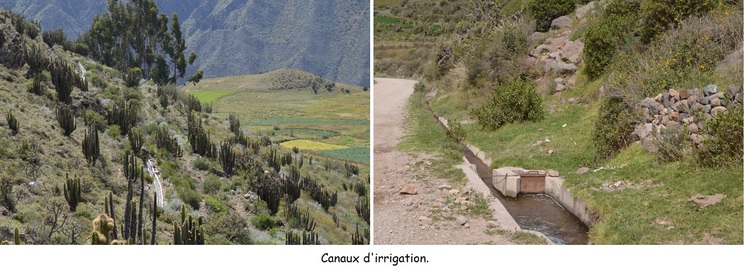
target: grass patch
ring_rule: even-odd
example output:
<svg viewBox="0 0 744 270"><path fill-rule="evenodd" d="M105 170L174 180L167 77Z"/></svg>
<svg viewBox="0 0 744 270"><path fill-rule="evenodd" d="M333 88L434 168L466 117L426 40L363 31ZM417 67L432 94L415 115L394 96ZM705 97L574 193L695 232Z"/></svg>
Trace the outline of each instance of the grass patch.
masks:
<svg viewBox="0 0 744 270"><path fill-rule="evenodd" d="M210 104L223 97L235 93L235 91L227 90L213 90L209 91L203 91L193 92L193 95L201 102Z"/></svg>
<svg viewBox="0 0 744 270"><path fill-rule="evenodd" d="M321 151L320 154L325 156L329 156L337 158L356 162L361 163L370 164L370 147L351 147L349 148L339 149L333 150L329 150Z"/></svg>
<svg viewBox="0 0 744 270"><path fill-rule="evenodd" d="M512 234L512 240L515 244L530 245L543 245L547 244L547 242L543 237L527 232L519 231Z"/></svg>
<svg viewBox="0 0 744 270"><path fill-rule="evenodd" d="M405 123L407 132L407 135L398 146L402 150L411 153L425 153L435 155L436 159L432 161L433 169L432 174L439 177L446 177L452 179L461 179L465 176L460 169L453 167L460 163L463 152L461 146L449 138L446 134L443 129L439 128L437 122L431 115L424 100L424 93L415 93L409 98L408 109L408 116Z"/></svg>
<svg viewBox="0 0 744 270"><path fill-rule="evenodd" d="M295 140L282 143L281 145L287 148L291 148L296 147L302 150L319 151L344 149L348 147L338 145L330 144L319 142L301 139L302 140Z"/></svg>
<svg viewBox="0 0 744 270"><path fill-rule="evenodd" d="M400 20L396 18L384 16L375 16L374 19L374 23L377 24L399 24L400 22Z"/></svg>

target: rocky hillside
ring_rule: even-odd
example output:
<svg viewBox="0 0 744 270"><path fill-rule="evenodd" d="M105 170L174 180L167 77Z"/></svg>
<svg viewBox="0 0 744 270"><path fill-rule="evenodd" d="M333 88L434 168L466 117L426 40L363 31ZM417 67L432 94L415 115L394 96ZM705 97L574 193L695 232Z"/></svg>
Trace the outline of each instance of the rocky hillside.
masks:
<svg viewBox="0 0 744 270"><path fill-rule="evenodd" d="M187 74L192 74L199 69L203 69L207 78L262 73L282 68L293 68L310 72L335 81L360 86L369 86L369 1L249 1L157 0L157 5L161 12L169 16L175 12L179 14L187 46L199 55L194 64L187 70ZM107 5L105 1L53 1L33 0L29 1L1 0L0 7L21 13L32 20L38 20L45 31L62 28L72 40L89 29L94 15L106 11Z"/></svg>
<svg viewBox="0 0 744 270"><path fill-rule="evenodd" d="M369 213L368 193L369 177L360 174L358 166L348 162L316 156L297 149L286 149L265 136L251 135L234 115L221 117L211 113L212 107L173 85L160 86L141 79L128 88L121 72L56 46L50 47L45 43L36 25L15 13L0 9L0 174L0 241L21 244L353 244L368 243Z"/></svg>

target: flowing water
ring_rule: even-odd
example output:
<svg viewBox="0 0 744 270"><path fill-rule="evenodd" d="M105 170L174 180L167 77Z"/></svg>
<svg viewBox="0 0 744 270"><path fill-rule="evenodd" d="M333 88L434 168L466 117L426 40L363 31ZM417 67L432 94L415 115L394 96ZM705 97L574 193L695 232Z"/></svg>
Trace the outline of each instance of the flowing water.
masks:
<svg viewBox="0 0 744 270"><path fill-rule="evenodd" d="M471 164L475 164L477 169L478 174L491 191L492 195L500 201L522 229L536 231L543 233L555 244L587 244L588 240L587 233L588 227L571 213L566 210L558 203L548 195L540 194L533 194L521 195L516 198L508 198L504 196L492 186L492 172L491 168L473 154L469 149L465 148L465 157Z"/></svg>

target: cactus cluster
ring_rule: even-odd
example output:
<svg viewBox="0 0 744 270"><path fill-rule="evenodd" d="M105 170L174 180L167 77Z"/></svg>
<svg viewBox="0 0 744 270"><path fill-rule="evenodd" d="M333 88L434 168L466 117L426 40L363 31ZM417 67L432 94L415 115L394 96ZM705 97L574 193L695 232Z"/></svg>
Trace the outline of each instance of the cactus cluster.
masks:
<svg viewBox="0 0 744 270"><path fill-rule="evenodd" d="M98 131L95 127L90 127L87 131L83 140L82 145L82 150L85 157L89 165L95 166L95 163L98 158L100 154Z"/></svg>
<svg viewBox="0 0 744 270"><path fill-rule="evenodd" d="M174 225L174 245L204 245L204 234L202 225L204 224L202 215L195 220L191 214L187 215L185 205L182 205L180 215L180 219L176 221L173 225Z"/></svg>
<svg viewBox="0 0 744 270"><path fill-rule="evenodd" d="M234 173L234 169L236 164L236 154L231 143L227 142L223 142L220 147L219 154L219 160L224 172L228 177Z"/></svg>
<svg viewBox="0 0 744 270"><path fill-rule="evenodd" d="M369 225L370 219L370 209L369 200L367 196L359 196L358 199L357 203L355 206L356 211L358 216L368 223Z"/></svg>
<svg viewBox="0 0 744 270"><path fill-rule="evenodd" d="M91 234L91 245L103 245L112 244L113 239L112 232L114 230L115 226L114 220L105 214L102 214L93 220L92 224L93 230Z"/></svg>
<svg viewBox="0 0 744 270"><path fill-rule="evenodd" d="M293 203L286 203L285 206L285 218L291 227L309 232L313 231L316 225L314 218L312 218L309 212L309 206L303 212Z"/></svg>
<svg viewBox="0 0 744 270"><path fill-rule="evenodd" d="M9 111L6 116L6 119L9 127L14 135L18 133L19 132L19 128L18 121L14 115L13 116L12 111Z"/></svg>
<svg viewBox="0 0 744 270"><path fill-rule="evenodd" d="M304 231L301 233L296 233L288 229L285 234L286 234L285 243L287 245L320 245L318 234L314 232L310 232Z"/></svg>
<svg viewBox="0 0 744 270"><path fill-rule="evenodd" d="M283 154L280 159L281 161L281 165L283 166L287 165L291 165L293 160L292 153L290 152Z"/></svg>
<svg viewBox="0 0 744 270"><path fill-rule="evenodd" d="M323 209L327 212L330 207L336 205L338 198L337 190L331 193L327 190L325 190L322 186L318 185L316 181L307 176L308 177L303 178L302 185L302 189L309 193L311 198L312 198L320 204Z"/></svg>
<svg viewBox="0 0 744 270"><path fill-rule="evenodd" d="M134 126L136 126L137 116L137 112L138 108L135 104L124 101L119 101L112 105L112 107L108 111L108 118L107 120L109 125L117 125L120 127L121 135L127 135Z"/></svg>
<svg viewBox="0 0 744 270"><path fill-rule="evenodd" d="M346 173L346 177L349 178L354 175L358 175L359 173L359 168L356 164L352 163L345 162L344 166Z"/></svg>
<svg viewBox="0 0 744 270"><path fill-rule="evenodd" d="M283 178L282 184L284 191L288 198L288 203L292 203L300 197L301 193L301 179L300 172L298 168L294 166L292 166L289 171L289 175Z"/></svg>
<svg viewBox="0 0 744 270"><path fill-rule="evenodd" d="M201 119L196 115L189 113L188 118L188 135L189 143L191 144L192 152L193 153L212 158L216 156L217 152L217 149L214 143L211 143L209 134L203 128Z"/></svg>
<svg viewBox="0 0 744 270"><path fill-rule="evenodd" d="M113 193L109 192L108 196L104 199L105 211L106 215L111 218L114 225L113 229L112 230L112 235L114 239L118 239L118 233L116 225L116 219L114 210L113 199Z"/></svg>
<svg viewBox="0 0 744 270"><path fill-rule="evenodd" d="M81 197L80 179L76 177L70 178L69 175L66 175L66 181L64 185L64 197L68 204L71 212L75 212L78 205L80 203Z"/></svg>
<svg viewBox="0 0 744 270"><path fill-rule="evenodd" d="M256 192L260 199L266 202L271 215L275 215L279 211L280 202L283 196L283 192L281 184L281 180L276 177L270 176L262 175L260 180L257 183L257 190Z"/></svg>
<svg viewBox="0 0 744 270"><path fill-rule="evenodd" d="M240 129L240 123L239 118L235 115L230 113L229 118L230 131L237 136L242 133Z"/></svg>
<svg viewBox="0 0 744 270"><path fill-rule="evenodd" d="M132 150L136 156L140 156L140 151L144 144L144 142L142 134L140 130L136 128L132 128L128 135L128 140Z"/></svg>
<svg viewBox="0 0 744 270"><path fill-rule="evenodd" d="M180 157L184 154L176 138L169 135L168 129L164 127L159 127L156 133L156 143L158 148L164 149L170 153L175 157Z"/></svg>
<svg viewBox="0 0 744 270"><path fill-rule="evenodd" d="M124 173L127 180L127 190L124 220L124 229L122 233L124 238L130 243L144 243L142 227L143 227L144 177L143 167L138 164L137 157L128 152L125 153L124 168ZM133 184L137 181L141 182L140 183L139 213L138 210L137 201L134 200Z"/></svg>
<svg viewBox="0 0 744 270"><path fill-rule="evenodd" d="M32 78L37 76L41 74L49 65L50 61L45 52L45 48L42 45L34 43L33 45L24 48L23 53L23 60L29 67L25 78Z"/></svg>
<svg viewBox="0 0 744 270"><path fill-rule="evenodd" d="M69 106L65 104L58 104L56 112L56 118L63 132L63 135L69 137L76 128L76 124L74 110Z"/></svg>
<svg viewBox="0 0 744 270"><path fill-rule="evenodd" d="M355 232L352 236L352 245L368 245L369 243L369 229L365 229L362 235L359 230L359 225L357 223Z"/></svg>
<svg viewBox="0 0 744 270"><path fill-rule="evenodd" d="M271 148L268 153L268 155L266 158L269 167L273 168L275 172L279 172L281 168L281 165L277 151L275 148Z"/></svg>
<svg viewBox="0 0 744 270"><path fill-rule="evenodd" d="M58 101L69 105L72 101L71 96L76 80L78 76L75 72L75 68L67 62L59 59L52 62L49 66L52 82L55 87L56 92Z"/></svg>

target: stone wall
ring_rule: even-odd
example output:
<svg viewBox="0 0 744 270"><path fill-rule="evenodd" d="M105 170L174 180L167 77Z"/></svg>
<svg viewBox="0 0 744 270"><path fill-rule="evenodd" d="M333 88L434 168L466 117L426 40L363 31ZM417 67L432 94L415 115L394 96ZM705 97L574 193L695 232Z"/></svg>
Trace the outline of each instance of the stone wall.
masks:
<svg viewBox="0 0 744 270"><path fill-rule="evenodd" d="M649 151L656 151L656 139L663 130L670 127L676 127L685 128L689 133L688 139L698 146L704 141L705 137L702 133L705 123L718 113L726 113L732 104L742 104L742 95L741 86L733 85L728 86L726 90L719 89L715 84L710 84L703 89L679 90L672 89L653 98L646 98L640 102L643 112L643 121L636 126L633 133L634 139L640 140L642 146Z"/></svg>

